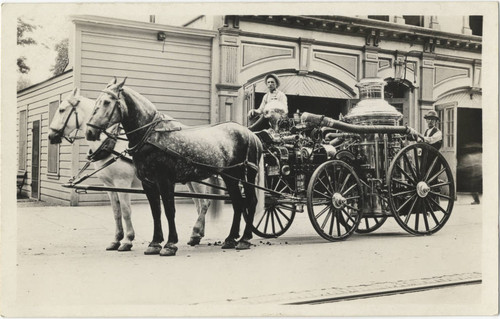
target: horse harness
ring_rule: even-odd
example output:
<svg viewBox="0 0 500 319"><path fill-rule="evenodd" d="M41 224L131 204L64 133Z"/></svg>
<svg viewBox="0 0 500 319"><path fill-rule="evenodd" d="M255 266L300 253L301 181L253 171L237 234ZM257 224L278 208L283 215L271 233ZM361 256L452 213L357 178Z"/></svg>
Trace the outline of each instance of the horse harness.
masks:
<svg viewBox="0 0 500 319"><path fill-rule="evenodd" d="M80 129L80 124L78 119L78 115L77 106L78 106L80 102L79 98L74 104L72 101L68 100L68 102L71 106L71 109L69 113L64 122L64 125L58 130L55 132L57 133L67 140L69 143L73 144L75 140L83 138L84 137L79 137L77 136L78 132ZM74 137L68 137L64 135L64 130L65 130L70 118L71 118L72 113L75 113L76 128L75 132L76 132Z"/></svg>

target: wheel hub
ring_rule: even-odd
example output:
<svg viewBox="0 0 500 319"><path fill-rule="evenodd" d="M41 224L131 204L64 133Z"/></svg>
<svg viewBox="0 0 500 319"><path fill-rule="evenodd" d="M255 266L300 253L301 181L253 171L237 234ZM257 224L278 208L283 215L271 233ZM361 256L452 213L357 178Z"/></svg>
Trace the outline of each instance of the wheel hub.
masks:
<svg viewBox="0 0 500 319"><path fill-rule="evenodd" d="M418 196L422 197L420 198L425 198L428 194L430 191L430 187L424 182L422 181L418 183L416 188Z"/></svg>
<svg viewBox="0 0 500 319"><path fill-rule="evenodd" d="M335 193L332 198L332 203L335 208L338 209L342 208L345 204L347 200L339 193Z"/></svg>

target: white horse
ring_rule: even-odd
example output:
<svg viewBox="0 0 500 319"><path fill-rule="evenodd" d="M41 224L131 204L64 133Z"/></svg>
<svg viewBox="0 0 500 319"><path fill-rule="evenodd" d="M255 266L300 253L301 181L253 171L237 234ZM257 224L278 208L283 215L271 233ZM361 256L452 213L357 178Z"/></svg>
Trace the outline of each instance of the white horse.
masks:
<svg viewBox="0 0 500 319"><path fill-rule="evenodd" d="M85 132L86 124L91 116L95 101L81 96L77 87L60 104L50 124L49 142L53 144L61 143L61 139L65 138L72 143L78 136L78 131ZM106 250L130 251L135 234L131 218L131 193L107 191L114 215L116 227L114 239ZM133 162L126 158L122 158L101 170L96 174L105 186L120 188L142 187L141 183L136 176ZM210 200L193 198L198 212L198 217L193 228L191 237L188 244L192 246L199 244L204 235L205 217L210 205ZM114 156L103 147L111 140L103 141L89 141L89 156L94 158L93 164L94 169L98 169ZM191 193L203 193L207 192L207 187L197 183L186 183ZM114 148L116 152L120 153L127 148L127 142L122 140L118 139ZM126 234L123 227L122 219L125 223Z"/></svg>

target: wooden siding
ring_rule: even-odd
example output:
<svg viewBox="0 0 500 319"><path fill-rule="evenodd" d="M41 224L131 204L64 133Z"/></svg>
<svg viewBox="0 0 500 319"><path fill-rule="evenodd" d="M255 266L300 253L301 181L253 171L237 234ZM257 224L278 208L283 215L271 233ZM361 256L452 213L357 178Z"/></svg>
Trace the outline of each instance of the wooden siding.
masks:
<svg viewBox="0 0 500 319"><path fill-rule="evenodd" d="M72 147L64 141L60 146L60 161L58 174L48 174L48 138L49 116L49 103L62 100L73 88L73 72L68 72L59 76L24 90L19 93L17 99L17 113L26 110L27 120L26 155L25 159L28 176L27 184L25 188L30 195L32 176L31 172L32 162L32 133L33 121L40 120L40 199L46 201L62 204L69 204L70 190L61 187L61 184L66 183L71 176L71 161L66 160L68 154L71 154ZM16 135L19 141L19 127Z"/></svg>
<svg viewBox="0 0 500 319"><path fill-rule="evenodd" d="M118 28L106 29L95 26L81 25L81 35L79 39L80 59L76 64L80 66L80 81L83 94L91 98L95 99L108 82L115 76L120 80L127 77L126 85L132 88L150 100L159 110L168 114L188 125L200 125L209 124L210 120L212 41L211 37L196 37L172 34L168 34L165 43L156 39L156 32L130 29L125 30Z"/></svg>

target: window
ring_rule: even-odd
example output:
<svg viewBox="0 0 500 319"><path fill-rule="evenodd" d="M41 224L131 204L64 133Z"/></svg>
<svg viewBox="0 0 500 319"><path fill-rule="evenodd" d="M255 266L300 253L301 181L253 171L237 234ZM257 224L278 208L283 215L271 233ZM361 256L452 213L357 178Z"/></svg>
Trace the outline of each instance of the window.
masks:
<svg viewBox="0 0 500 319"><path fill-rule="evenodd" d="M445 109L446 114L444 118L445 120L445 126L444 135L446 136L443 136L444 140L445 147L450 147L450 148L454 147L454 108L449 108Z"/></svg>
<svg viewBox="0 0 500 319"><path fill-rule="evenodd" d="M368 15L368 19L371 19L383 21L389 21L389 16L385 16L373 15Z"/></svg>
<svg viewBox="0 0 500 319"><path fill-rule="evenodd" d="M469 26L472 31L472 33L473 35L482 36L483 22L483 16L469 16Z"/></svg>
<svg viewBox="0 0 500 319"><path fill-rule="evenodd" d="M26 170L26 158L27 136L27 125L26 110L23 110L19 112L19 122L18 129L19 127L18 148L18 168L21 172L22 171Z"/></svg>
<svg viewBox="0 0 500 319"><path fill-rule="evenodd" d="M409 25L418 26L424 26L423 21L423 16L403 16L403 17L405 20L405 24Z"/></svg>
<svg viewBox="0 0 500 319"><path fill-rule="evenodd" d="M55 175L59 174L58 173L59 151L59 144L53 144L49 143L48 146L48 174ZM59 106L59 101L55 101L50 103L49 104L49 123L51 122L55 113Z"/></svg>

